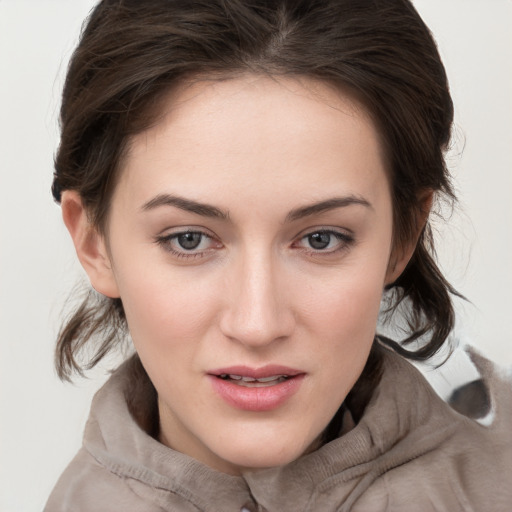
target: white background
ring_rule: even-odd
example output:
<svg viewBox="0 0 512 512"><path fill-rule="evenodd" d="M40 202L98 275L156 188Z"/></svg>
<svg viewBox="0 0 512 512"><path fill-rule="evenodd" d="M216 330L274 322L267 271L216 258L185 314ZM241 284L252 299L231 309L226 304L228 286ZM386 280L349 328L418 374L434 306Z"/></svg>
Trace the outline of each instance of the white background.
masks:
<svg viewBox="0 0 512 512"><path fill-rule="evenodd" d="M60 208L51 202L52 156L58 142L57 116L64 71L82 21L94 2L89 0L0 0L0 391L0 512L41 511L53 484L79 446L92 392L104 381L104 369L93 372L91 380L79 380L73 385L59 383L52 368L53 347L62 307L73 286L82 276L60 217ZM437 38L448 72L456 108L456 131L450 161L461 203L446 228L439 222L438 248L441 264L456 287L474 303L460 308L458 332L498 362L512 364L511 334L508 323L512 304L512 4L511 0L416 0L416 6Z"/></svg>

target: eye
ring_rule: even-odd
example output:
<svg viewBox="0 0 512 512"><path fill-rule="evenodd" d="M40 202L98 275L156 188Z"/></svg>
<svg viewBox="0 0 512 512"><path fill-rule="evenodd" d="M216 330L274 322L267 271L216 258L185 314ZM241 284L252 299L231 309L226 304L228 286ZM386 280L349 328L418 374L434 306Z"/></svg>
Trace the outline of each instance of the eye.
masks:
<svg viewBox="0 0 512 512"><path fill-rule="evenodd" d="M354 242L353 236L343 232L332 230L323 229L311 232L301 237L296 245L299 247L314 253L324 252L330 254L345 249Z"/></svg>
<svg viewBox="0 0 512 512"><path fill-rule="evenodd" d="M221 244L212 237L202 231L188 230L157 237L155 241L167 251L177 257L187 258L194 257L204 257L209 250L221 247Z"/></svg>
<svg viewBox="0 0 512 512"><path fill-rule="evenodd" d="M187 232L175 236L175 241L180 247L185 250L193 250L198 248L203 240L204 236L202 233L196 232Z"/></svg>
<svg viewBox="0 0 512 512"><path fill-rule="evenodd" d="M325 232L317 232L319 233L314 233L307 236L307 240L310 246L314 249L318 250L322 250L328 248L331 243L332 239L331 233Z"/></svg>

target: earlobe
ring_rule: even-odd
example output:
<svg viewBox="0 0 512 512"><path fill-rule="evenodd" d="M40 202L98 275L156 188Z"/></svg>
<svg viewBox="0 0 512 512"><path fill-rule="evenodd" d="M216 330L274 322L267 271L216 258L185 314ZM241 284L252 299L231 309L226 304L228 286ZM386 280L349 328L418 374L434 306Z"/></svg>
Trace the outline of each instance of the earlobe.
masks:
<svg viewBox="0 0 512 512"><path fill-rule="evenodd" d="M421 192L418 196L418 208L416 212L415 227L415 233L407 242L400 247L394 248L390 257L386 276L385 285L388 286L398 279L406 267L413 255L417 245L420 236L427 222L428 218L433 202L433 190L427 189Z"/></svg>
<svg viewBox="0 0 512 512"><path fill-rule="evenodd" d="M75 191L67 190L62 193L61 203L63 220L72 238L78 258L87 274L94 289L104 295L113 298L120 297L104 238L90 222L79 194Z"/></svg>

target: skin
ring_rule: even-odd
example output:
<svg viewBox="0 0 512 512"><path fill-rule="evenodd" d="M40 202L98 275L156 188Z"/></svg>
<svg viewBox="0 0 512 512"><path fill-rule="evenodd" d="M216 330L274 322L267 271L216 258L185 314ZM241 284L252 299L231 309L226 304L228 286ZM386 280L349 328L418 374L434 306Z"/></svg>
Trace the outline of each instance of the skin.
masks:
<svg viewBox="0 0 512 512"><path fill-rule="evenodd" d="M413 243L397 252L392 246L392 206L388 178L377 130L363 108L354 99L324 84L301 78L272 78L248 75L220 82L199 82L174 92L165 102L164 115L155 126L133 138L111 204L106 241L88 222L77 192L66 191L62 203L64 219L74 240L79 257L95 289L110 297L121 297L135 347L157 391L162 442L220 471L236 475L251 469L283 465L310 451L361 373L373 342L383 287L397 278L415 248ZM306 374L297 392L275 410L259 412L241 410L227 403L214 391L207 373L213 369L237 365L258 368L268 364L286 365ZM177 233L197 232L198 248L184 250ZM186 201L210 205L214 210L198 210ZM323 208L306 208L323 202ZM325 247L312 244L320 238Z"/></svg>

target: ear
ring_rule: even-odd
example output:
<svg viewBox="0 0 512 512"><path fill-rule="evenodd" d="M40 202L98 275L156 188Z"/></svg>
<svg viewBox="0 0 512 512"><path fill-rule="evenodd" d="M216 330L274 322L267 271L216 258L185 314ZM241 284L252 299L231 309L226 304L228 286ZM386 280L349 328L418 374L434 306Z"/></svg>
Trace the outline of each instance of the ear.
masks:
<svg viewBox="0 0 512 512"><path fill-rule="evenodd" d="M76 191L67 190L62 193L61 204L63 219L73 241L78 258L87 274L94 289L105 296L113 298L119 297L117 285L104 238L90 222L80 196Z"/></svg>
<svg viewBox="0 0 512 512"><path fill-rule="evenodd" d="M406 243L399 247L395 247L392 251L389 262L385 282L386 286L391 284L398 279L406 267L415 251L419 237L425 226L433 203L433 190L427 189L418 194L418 209L416 212L416 220L415 233Z"/></svg>

